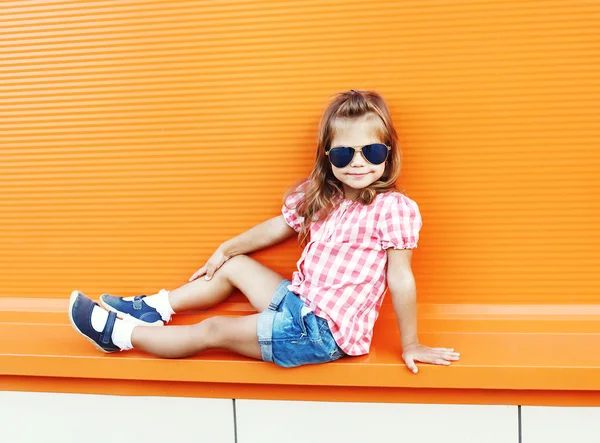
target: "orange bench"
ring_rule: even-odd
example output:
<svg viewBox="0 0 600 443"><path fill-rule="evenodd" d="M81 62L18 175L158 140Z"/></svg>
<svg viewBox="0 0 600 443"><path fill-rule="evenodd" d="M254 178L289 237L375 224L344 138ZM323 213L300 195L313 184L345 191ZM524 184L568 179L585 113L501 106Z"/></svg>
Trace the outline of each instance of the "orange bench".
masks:
<svg viewBox="0 0 600 443"><path fill-rule="evenodd" d="M433 346L453 346L461 352L461 361L448 367L421 364L419 375L413 375L405 367L400 357L399 334L391 304L386 300L375 329L373 346L369 356L347 358L329 364L286 369L224 351L210 351L192 358L177 360L158 359L138 351L106 355L99 352L72 330L66 313L67 299L40 299L4 298L0 301L0 389L69 392L277 399L368 401L374 402L405 401L409 402L566 405L600 405L600 306L550 305L461 305L419 304L419 339ZM212 310L176 316L172 324L185 324L199 321L210 315L243 315L254 311L239 292L227 302Z"/></svg>

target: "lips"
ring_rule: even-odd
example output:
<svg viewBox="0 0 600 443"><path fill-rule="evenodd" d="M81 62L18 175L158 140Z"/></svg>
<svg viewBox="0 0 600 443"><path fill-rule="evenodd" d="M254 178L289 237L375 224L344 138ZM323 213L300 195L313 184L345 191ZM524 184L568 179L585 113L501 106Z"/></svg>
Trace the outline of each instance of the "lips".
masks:
<svg viewBox="0 0 600 443"><path fill-rule="evenodd" d="M353 174L349 173L348 175L352 177L359 178L365 176L370 173L357 174Z"/></svg>

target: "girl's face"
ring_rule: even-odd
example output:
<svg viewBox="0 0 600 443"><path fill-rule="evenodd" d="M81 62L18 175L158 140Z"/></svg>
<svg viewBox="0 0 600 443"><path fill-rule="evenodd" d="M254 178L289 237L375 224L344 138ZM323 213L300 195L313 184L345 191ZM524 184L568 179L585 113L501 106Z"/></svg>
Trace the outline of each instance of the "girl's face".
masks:
<svg viewBox="0 0 600 443"><path fill-rule="evenodd" d="M364 157L359 148L349 164L343 168L338 168L330 163L334 176L341 181L344 189L345 197L355 200L358 196L360 190L368 186L380 178L384 173L386 164L385 162L378 165L374 165L368 162ZM375 143L383 143L376 135L377 122L372 119L359 118L357 119L337 119L335 122L334 137L331 144L331 148L343 146L358 147Z"/></svg>

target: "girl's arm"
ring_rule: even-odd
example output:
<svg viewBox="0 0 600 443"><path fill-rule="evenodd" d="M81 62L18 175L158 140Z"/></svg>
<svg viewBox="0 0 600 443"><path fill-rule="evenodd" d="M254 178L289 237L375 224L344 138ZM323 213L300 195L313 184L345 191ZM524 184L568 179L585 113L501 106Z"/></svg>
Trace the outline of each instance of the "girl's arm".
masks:
<svg viewBox="0 0 600 443"><path fill-rule="evenodd" d="M395 313L397 318L401 335L402 348L405 349L411 345L418 344L417 323L416 284L411 267L412 249L391 249L388 250L388 263L387 280L388 288L391 294Z"/></svg>
<svg viewBox="0 0 600 443"><path fill-rule="evenodd" d="M444 365L448 365L453 361L458 360L460 354L456 353L453 348L432 348L419 344L417 330L417 319L416 286L411 267L412 249L391 249L387 249L388 259L387 282L400 330L403 353L402 357L409 369L414 373L418 372L415 361Z"/></svg>
<svg viewBox="0 0 600 443"><path fill-rule="evenodd" d="M224 254L229 258L237 255L250 253L279 243L287 239L296 234L297 235L296 231L287 224L282 214L272 218L253 227L247 231L223 243L220 247Z"/></svg>

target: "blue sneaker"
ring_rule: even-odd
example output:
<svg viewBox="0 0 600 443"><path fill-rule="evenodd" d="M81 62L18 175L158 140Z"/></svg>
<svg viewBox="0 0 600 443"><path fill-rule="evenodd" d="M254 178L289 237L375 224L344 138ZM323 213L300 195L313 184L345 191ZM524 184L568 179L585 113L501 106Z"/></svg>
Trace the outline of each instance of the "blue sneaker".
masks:
<svg viewBox="0 0 600 443"><path fill-rule="evenodd" d="M114 312L109 312L107 321L102 332L98 332L93 328L91 323L92 311L97 304L80 292L76 290L71 293L69 305L69 315L70 321L75 330L91 342L99 350L106 353L110 353L121 350L112 342L112 333L117 316Z"/></svg>
<svg viewBox="0 0 600 443"><path fill-rule="evenodd" d="M120 297L116 297L110 294L102 294L99 301L104 308L110 312L115 312L118 318L146 326L160 326L164 325L162 317L156 309L143 302L146 295L135 296L131 302Z"/></svg>

